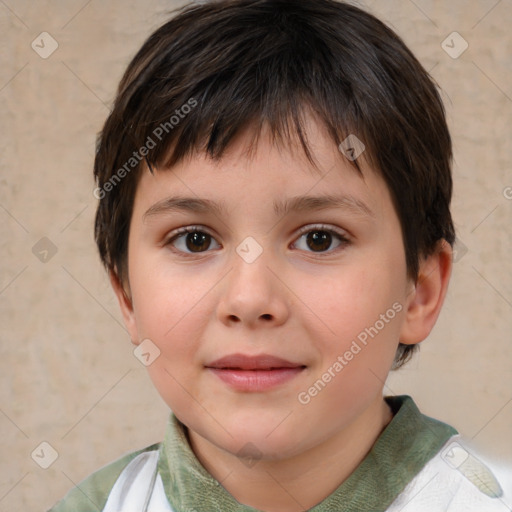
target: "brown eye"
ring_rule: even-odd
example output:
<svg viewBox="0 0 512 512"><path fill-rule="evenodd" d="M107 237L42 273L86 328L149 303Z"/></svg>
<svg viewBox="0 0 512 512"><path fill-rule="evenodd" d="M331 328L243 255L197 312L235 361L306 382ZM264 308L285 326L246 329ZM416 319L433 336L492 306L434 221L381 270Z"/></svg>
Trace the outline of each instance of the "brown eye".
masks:
<svg viewBox="0 0 512 512"><path fill-rule="evenodd" d="M303 229L301 234L294 244L298 249L303 250L307 252L320 254L325 253L329 254L336 252L337 249L342 249L351 242L342 234L332 229L309 228L311 229Z"/></svg>
<svg viewBox="0 0 512 512"><path fill-rule="evenodd" d="M332 235L325 231L312 231L307 234L306 241L309 248L314 251L323 251L327 250L330 246L332 242Z"/></svg>
<svg viewBox="0 0 512 512"><path fill-rule="evenodd" d="M186 245L188 249L192 252L201 252L208 249L211 243L211 236L205 233L199 232L195 232L186 234Z"/></svg>
<svg viewBox="0 0 512 512"><path fill-rule="evenodd" d="M220 246L211 235L198 229L189 228L185 228L172 238L167 245L171 245L176 252L187 254L201 253L206 252L211 248L212 244L216 244L218 249Z"/></svg>

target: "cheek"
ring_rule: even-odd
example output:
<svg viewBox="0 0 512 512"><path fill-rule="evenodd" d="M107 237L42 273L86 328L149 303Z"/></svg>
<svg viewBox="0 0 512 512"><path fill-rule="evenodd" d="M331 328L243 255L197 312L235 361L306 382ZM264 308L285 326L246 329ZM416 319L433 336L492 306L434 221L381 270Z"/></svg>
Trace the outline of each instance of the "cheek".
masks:
<svg viewBox="0 0 512 512"><path fill-rule="evenodd" d="M205 327L209 320L209 314L206 310L206 302L202 303L201 298L196 296L197 291L188 295L183 293L179 294L164 293L161 295L153 294L151 300L144 299L141 308L135 310L138 332L142 339L149 338L158 346L162 355L161 359L166 361L167 366L181 371L186 363L189 367L197 358L197 354L200 347Z"/></svg>
<svg viewBox="0 0 512 512"><path fill-rule="evenodd" d="M365 393L365 389L377 388L385 380L393 361L398 343L400 328L404 313L403 298L399 291L403 281L384 265L363 265L358 268L353 266L342 271L335 277L323 278L316 277L314 281L302 280L302 284L297 293L311 309L304 309L305 317L302 327L309 332L309 337L319 356L319 363L312 373L312 380L320 378L328 371L337 376L333 380L334 386L329 385L336 400L343 400L343 394L337 395L335 389L339 387L345 392L349 389L357 396ZM329 381L329 375L325 375L325 379Z"/></svg>
<svg viewBox="0 0 512 512"><path fill-rule="evenodd" d="M139 261L145 263L138 265L135 256L132 267L137 269L130 278L132 285L133 304L139 335L160 341L161 343L175 345L172 340L182 340L181 343L187 347L194 338L194 331L200 327L200 322L205 320L204 309L204 302L209 290L215 283L205 273L204 278L200 278L193 272L191 267L186 268L170 264L162 253L148 256L140 255Z"/></svg>
<svg viewBox="0 0 512 512"><path fill-rule="evenodd" d="M169 294L164 292L161 296L156 293L144 305L144 310L138 312L140 320L139 324L141 332L158 346L160 353L159 357L147 368L149 375L155 387L163 399L171 409L177 413L188 410L188 414L200 414L201 410L194 408L201 396L200 375L202 367L202 362L198 356L204 337L205 326L209 318L206 308L206 302L200 301L196 296L197 289L194 293Z"/></svg>
<svg viewBox="0 0 512 512"><path fill-rule="evenodd" d="M202 278L190 266L189 269L171 265L161 258L145 258L145 265L137 265L134 257L133 268L137 269L130 278L135 319L140 340L148 338L160 348L161 355L149 369L155 379L169 379L169 375L162 375L159 369L165 368L177 378L191 368L196 361L198 350L201 344L206 325L211 321L212 309L212 291L218 279L210 274L202 273Z"/></svg>
<svg viewBox="0 0 512 512"><path fill-rule="evenodd" d="M302 279L295 281L303 284L295 286L298 295L308 307L310 311L316 318L319 326L323 325L330 333L334 339L346 340L355 337L361 332L374 325L381 315L391 310L386 320L394 320L397 316L393 306L394 302L400 302L403 298L399 292L400 287L396 278L384 268L378 268L372 269L367 266L359 269L352 267L341 271L335 276L331 275L323 277L315 275L315 279ZM386 322L386 327L395 324L399 322Z"/></svg>

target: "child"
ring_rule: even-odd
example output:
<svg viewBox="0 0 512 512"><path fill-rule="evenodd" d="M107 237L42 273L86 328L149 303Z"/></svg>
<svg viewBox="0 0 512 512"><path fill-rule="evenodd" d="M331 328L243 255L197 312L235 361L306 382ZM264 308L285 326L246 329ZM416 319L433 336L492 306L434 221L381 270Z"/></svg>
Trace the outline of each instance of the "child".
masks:
<svg viewBox="0 0 512 512"><path fill-rule="evenodd" d="M435 325L449 284L455 235L450 212L452 151L443 106L433 80L396 35L373 16L353 6L331 0L223 0L191 5L153 34L131 62L121 82L115 104L100 136L95 163L97 210L95 238L132 339L157 389L172 411L164 442L126 456L91 475L51 511L160 512L264 511L271 512L465 511L510 511L507 483L466 448L452 427L421 414L409 396L383 397L383 386L390 369L402 366Z"/></svg>

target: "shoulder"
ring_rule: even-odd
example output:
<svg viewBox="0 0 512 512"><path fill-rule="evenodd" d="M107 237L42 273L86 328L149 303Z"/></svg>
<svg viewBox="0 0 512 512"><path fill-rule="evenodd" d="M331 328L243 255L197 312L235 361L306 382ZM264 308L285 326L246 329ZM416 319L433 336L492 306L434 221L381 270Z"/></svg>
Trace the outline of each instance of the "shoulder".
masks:
<svg viewBox="0 0 512 512"><path fill-rule="evenodd" d="M453 436L413 479L388 510L388 512L400 511L405 512L483 512L512 512L512 467L505 468L484 459L471 448L458 436Z"/></svg>
<svg viewBox="0 0 512 512"><path fill-rule="evenodd" d="M47 512L66 512L86 510L92 512L101 512L105 505L112 489L115 483L125 468L136 458L142 454L158 451L160 444L158 443L141 450L136 451L128 454L105 466L92 474L69 491L67 495L52 508Z"/></svg>

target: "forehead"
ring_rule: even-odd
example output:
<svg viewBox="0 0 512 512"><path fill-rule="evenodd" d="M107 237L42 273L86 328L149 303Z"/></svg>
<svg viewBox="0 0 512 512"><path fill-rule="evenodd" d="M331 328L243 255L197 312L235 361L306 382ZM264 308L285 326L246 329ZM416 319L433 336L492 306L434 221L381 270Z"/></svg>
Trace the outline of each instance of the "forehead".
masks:
<svg viewBox="0 0 512 512"><path fill-rule="evenodd" d="M314 163L308 159L298 140L291 139L284 143L279 143L263 130L255 143L254 133L248 130L236 138L220 159L214 160L204 153L196 153L184 159L170 169L143 169L137 188L135 200L135 210L146 218L171 210L228 215L233 206L271 210L276 217L295 211L319 210L339 206L352 213L374 217L386 209L386 202L391 202L386 184L380 175L369 167L364 158L364 152L358 159L359 170L333 142L321 125L310 119L307 124L307 137Z"/></svg>

